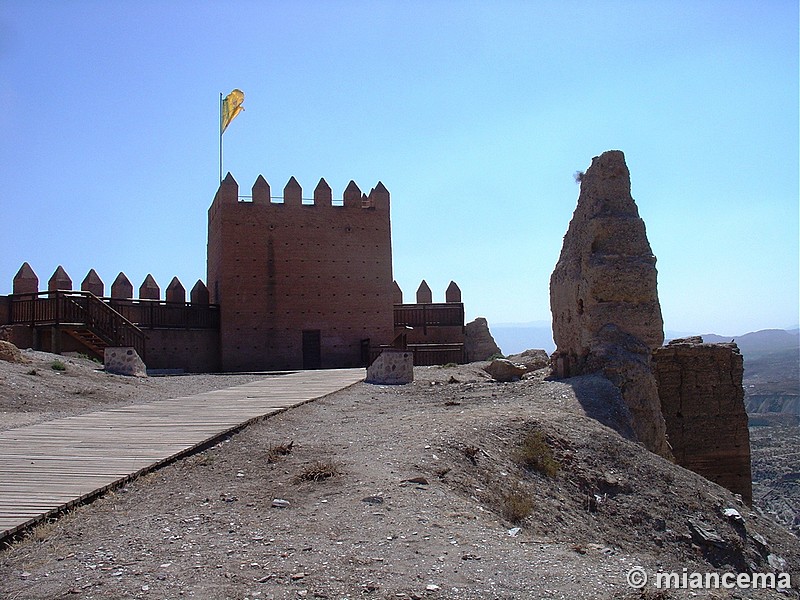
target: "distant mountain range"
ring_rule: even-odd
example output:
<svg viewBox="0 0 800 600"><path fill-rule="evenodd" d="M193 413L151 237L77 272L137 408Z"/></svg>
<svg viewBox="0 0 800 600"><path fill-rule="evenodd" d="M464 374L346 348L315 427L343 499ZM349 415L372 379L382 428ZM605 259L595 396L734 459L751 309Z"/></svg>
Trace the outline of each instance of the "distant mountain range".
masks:
<svg viewBox="0 0 800 600"><path fill-rule="evenodd" d="M743 356L745 369L743 383L748 412L752 414L777 413L800 415L800 329L771 329L748 333L738 336L722 336L714 334L701 334L705 342L713 343L736 342ZM489 326L494 339L505 355L515 354L531 348L539 348L551 353L555 350L550 321L536 321L525 323L503 323ZM665 336L667 340L693 335L668 331Z"/></svg>
<svg viewBox="0 0 800 600"><path fill-rule="evenodd" d="M800 330L766 330L750 333L734 339L744 357L744 385L747 410L751 415L759 413L779 413L800 415ZM714 335L706 335L703 340L710 342L731 341Z"/></svg>

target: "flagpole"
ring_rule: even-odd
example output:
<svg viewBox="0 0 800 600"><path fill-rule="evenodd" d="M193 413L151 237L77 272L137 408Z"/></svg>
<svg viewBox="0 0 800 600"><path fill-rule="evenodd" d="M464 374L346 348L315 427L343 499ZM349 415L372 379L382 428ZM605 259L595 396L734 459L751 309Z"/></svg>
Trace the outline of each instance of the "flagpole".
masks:
<svg viewBox="0 0 800 600"><path fill-rule="evenodd" d="M220 137L219 144L219 170L220 184L223 182L223 136L225 131L229 124L244 108L242 104L244 100L244 94L240 89L235 89L223 99L223 94L220 92L220 118L219 133Z"/></svg>
<svg viewBox="0 0 800 600"><path fill-rule="evenodd" d="M223 95L224 94L220 93L219 112L220 116L219 121L219 164L219 180L221 184L223 177L223 143L222 122L223 114L222 116L223 104Z"/></svg>

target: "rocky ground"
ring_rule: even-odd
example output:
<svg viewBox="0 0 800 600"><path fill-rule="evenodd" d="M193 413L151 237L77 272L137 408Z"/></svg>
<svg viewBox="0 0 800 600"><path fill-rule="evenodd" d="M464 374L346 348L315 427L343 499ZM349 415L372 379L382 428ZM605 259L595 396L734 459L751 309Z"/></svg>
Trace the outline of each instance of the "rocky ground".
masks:
<svg viewBox="0 0 800 600"><path fill-rule="evenodd" d="M214 447L167 466L37 529L0 551L0 597L9 598L459 598L794 598L800 570L800 542L756 508L745 507L729 492L650 453L606 426L621 423L625 413L611 385L592 375L559 382L546 381L542 371L515 383L493 383L478 364L415 369L415 383L396 387L360 384L250 426ZM135 380L104 374L88 361L34 353L24 365L0 363L0 405L4 426L14 426L127 402L141 402L251 380L253 376L191 376ZM626 584L626 574L636 565L652 575L660 569L671 572L782 571L791 572L795 588L786 593L746 590L635 590ZM724 516L724 509L736 509L744 521ZM61 360L66 370L53 370L54 361Z"/></svg>
<svg viewBox="0 0 800 600"><path fill-rule="evenodd" d="M751 459L753 478L753 495L755 503L776 520L786 526L797 535L800 535L800 427L778 421L777 425L750 427L750 434L752 454Z"/></svg>

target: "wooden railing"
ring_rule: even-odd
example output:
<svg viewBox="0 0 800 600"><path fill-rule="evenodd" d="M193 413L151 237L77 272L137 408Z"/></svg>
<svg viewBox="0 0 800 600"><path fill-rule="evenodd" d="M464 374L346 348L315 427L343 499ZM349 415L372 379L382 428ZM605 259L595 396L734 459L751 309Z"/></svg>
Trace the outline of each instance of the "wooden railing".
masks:
<svg viewBox="0 0 800 600"><path fill-rule="evenodd" d="M33 294L11 295L11 323L16 324L24 324L32 326L81 326L89 329L111 346L123 346L135 348L140 357L145 358L145 335L134 323L89 292L69 291L51 291Z"/></svg>
<svg viewBox="0 0 800 600"><path fill-rule="evenodd" d="M464 308L463 303L432 303L428 304L394 304L394 321L395 327L405 326L414 327L441 326L464 326Z"/></svg>
<svg viewBox="0 0 800 600"><path fill-rule="evenodd" d="M219 327L219 305L205 305L154 300L104 298L102 300L128 319L142 328L215 329Z"/></svg>

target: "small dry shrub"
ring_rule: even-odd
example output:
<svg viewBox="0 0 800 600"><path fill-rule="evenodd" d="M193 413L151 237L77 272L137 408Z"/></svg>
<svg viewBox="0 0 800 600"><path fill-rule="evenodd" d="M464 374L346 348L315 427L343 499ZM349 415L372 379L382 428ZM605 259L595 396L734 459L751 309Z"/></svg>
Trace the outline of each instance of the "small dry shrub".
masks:
<svg viewBox="0 0 800 600"><path fill-rule="evenodd" d="M554 457L553 451L548 443L544 434L540 431L535 431L526 435L521 444L516 450L513 457L516 463L525 469L538 472L548 477L555 477L560 469L560 465Z"/></svg>
<svg viewBox="0 0 800 600"><path fill-rule="evenodd" d="M340 469L335 463L329 460L324 461L318 460L304 466L303 470L296 476L296 482L311 481L320 481L340 475Z"/></svg>
<svg viewBox="0 0 800 600"><path fill-rule="evenodd" d="M477 458L480 452L480 448L471 445L464 448L463 451L464 455L474 464L477 464Z"/></svg>
<svg viewBox="0 0 800 600"><path fill-rule="evenodd" d="M285 444L277 445L271 445L266 455L266 463L271 464L277 462L280 457L288 455L292 452L293 446L293 441Z"/></svg>
<svg viewBox="0 0 800 600"><path fill-rule="evenodd" d="M504 519L516 524L520 523L532 513L534 508L533 499L521 488L517 487L502 496L501 507L501 513Z"/></svg>

